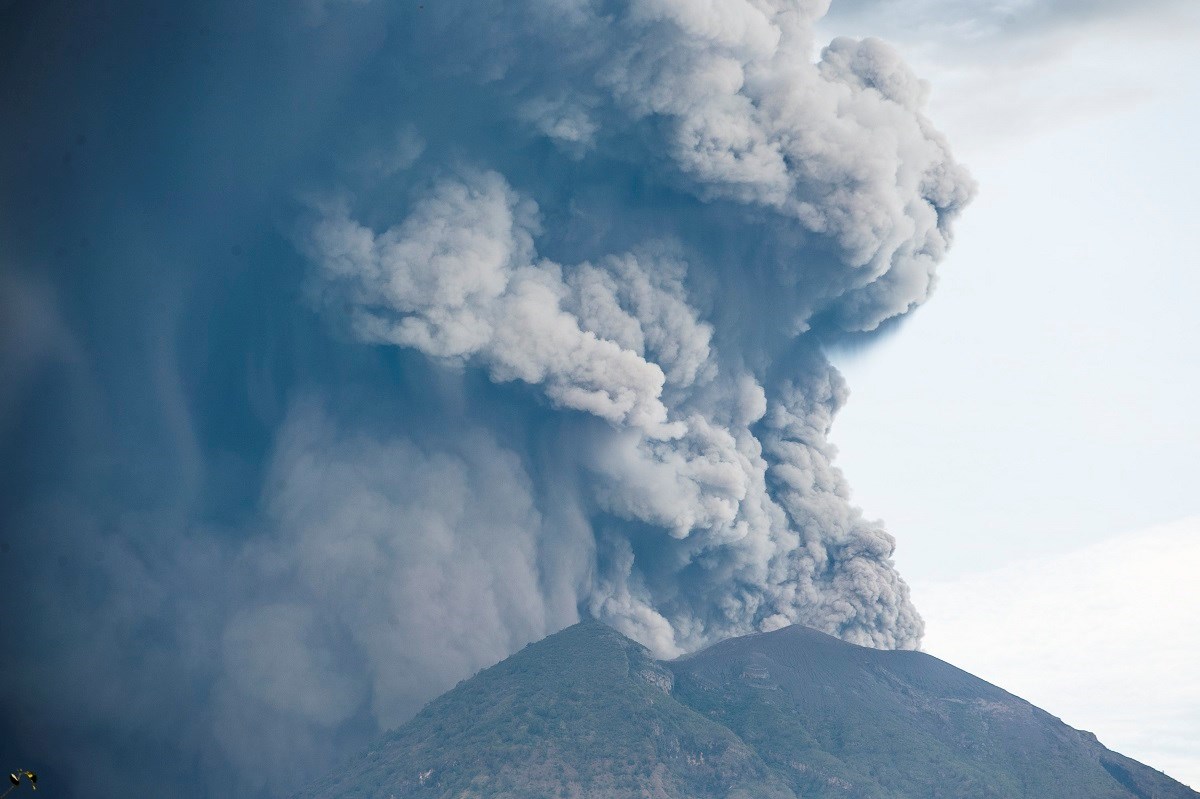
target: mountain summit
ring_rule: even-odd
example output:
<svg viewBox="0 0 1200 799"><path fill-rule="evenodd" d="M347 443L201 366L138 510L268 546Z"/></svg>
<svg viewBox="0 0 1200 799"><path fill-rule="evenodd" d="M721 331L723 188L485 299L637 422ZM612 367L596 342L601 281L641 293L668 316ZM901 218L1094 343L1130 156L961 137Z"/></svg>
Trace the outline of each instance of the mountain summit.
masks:
<svg viewBox="0 0 1200 799"><path fill-rule="evenodd" d="M657 662L643 647L603 624L587 620L532 645L452 689L359 757L299 795L297 799L501 799L827 799L1198 799L1199 794L1161 773L1105 748L1092 734L1076 730L1025 701L924 653L866 649L800 626L728 640L673 662Z"/></svg>

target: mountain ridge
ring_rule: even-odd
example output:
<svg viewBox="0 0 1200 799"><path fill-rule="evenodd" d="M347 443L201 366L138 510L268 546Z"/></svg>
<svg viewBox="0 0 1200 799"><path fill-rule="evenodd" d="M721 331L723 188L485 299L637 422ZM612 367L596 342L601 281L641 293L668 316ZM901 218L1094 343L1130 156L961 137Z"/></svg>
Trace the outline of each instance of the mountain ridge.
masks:
<svg viewBox="0 0 1200 799"><path fill-rule="evenodd" d="M825 799L1195 799L1200 795L1163 774L1103 747L1093 734L1079 731L1023 700L923 652L870 650L800 626L723 641L674 661L656 661L645 648L598 621L587 620L538 641L451 689L352 761L296 795L296 799L520 798L565 797L572 799Z"/></svg>

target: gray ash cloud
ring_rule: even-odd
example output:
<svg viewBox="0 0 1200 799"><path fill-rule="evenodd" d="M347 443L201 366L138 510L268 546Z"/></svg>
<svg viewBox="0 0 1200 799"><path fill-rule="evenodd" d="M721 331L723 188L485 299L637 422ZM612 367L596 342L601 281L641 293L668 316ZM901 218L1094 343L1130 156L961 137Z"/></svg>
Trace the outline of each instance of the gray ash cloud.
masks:
<svg viewBox="0 0 1200 799"><path fill-rule="evenodd" d="M234 4L166 12L101 4L80 14L61 4L6 9L24 28L9 57L27 71L2 83L26 124L4 134L6 198L27 201L5 221L3 389L5 578L17 600L4 612L4 631L26 642L1 665L13 755L58 757L63 781L103 796L169 788L173 795L269 795L303 780L463 677L585 614L597 616L668 657L732 635L800 623L879 648L916 648L922 623L892 562L893 539L853 505L828 435L847 388L821 351L829 342L864 337L926 301L973 183L921 111L927 89L883 42L840 39L818 49L811 28L827 9L819 2L650 0L394 3L379 0L272 8ZM91 43L76 64L54 54Z"/></svg>

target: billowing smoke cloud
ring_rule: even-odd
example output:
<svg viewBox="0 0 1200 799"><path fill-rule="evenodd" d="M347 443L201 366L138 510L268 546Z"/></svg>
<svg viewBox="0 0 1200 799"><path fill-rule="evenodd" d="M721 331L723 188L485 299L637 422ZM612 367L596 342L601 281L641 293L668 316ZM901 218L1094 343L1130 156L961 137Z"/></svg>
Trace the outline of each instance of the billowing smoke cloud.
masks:
<svg viewBox="0 0 1200 799"><path fill-rule="evenodd" d="M59 779L90 795L275 795L316 774L462 677L589 613L670 657L727 636L800 622L866 645L917 647L922 624L892 563L893 539L853 505L827 436L847 390L821 347L849 336L863 337L925 301L972 183L921 112L926 89L882 42L837 39L819 51L811 29L827 8L819 0L403 2L373 0L248 9L241 4L144 16L109 6L78 19L56 4L14 11L28 30L13 59L34 64L45 41L76 44L98 25L108 33L87 64L3 84L30 120L25 140L7 133L4 146L34 153L5 165L7 195L31 197L6 225L16 246L1 278L14 289L0 366L11 379L3 393L5 578L18 598L0 630L25 646L2 665L10 756L61 758ZM81 98L84 133L63 133L62 97Z"/></svg>

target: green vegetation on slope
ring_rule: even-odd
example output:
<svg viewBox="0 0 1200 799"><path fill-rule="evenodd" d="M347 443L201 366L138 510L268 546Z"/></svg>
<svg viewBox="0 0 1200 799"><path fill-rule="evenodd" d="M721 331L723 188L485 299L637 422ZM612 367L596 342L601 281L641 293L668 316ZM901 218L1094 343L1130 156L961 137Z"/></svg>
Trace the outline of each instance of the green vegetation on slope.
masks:
<svg viewBox="0 0 1200 799"><path fill-rule="evenodd" d="M1101 766L1106 751L1092 736L1075 730L1028 703L928 655L915 652L888 652L856 647L808 629L795 627L723 643L671 665L677 675L676 696L693 708L735 731L802 797L852 797L856 799L1018 799L1127 799L1132 795Z"/></svg>
<svg viewBox="0 0 1200 799"><path fill-rule="evenodd" d="M600 623L588 622L557 633L468 680L438 699L354 763L311 788L304 796L355 799L430 797L529 799L536 797L612 797L694 797L715 795L753 799L795 799L791 792L734 733L688 709L670 695L672 675L638 645Z"/></svg>
<svg viewBox="0 0 1200 799"><path fill-rule="evenodd" d="M584 622L534 644L446 693L359 758L308 789L299 799L866 799L1200 799L1200 795L1153 770L1105 749L1098 741L1008 693L925 654L864 649L801 627L730 640L670 664L657 663L643 647L600 623Z"/></svg>

